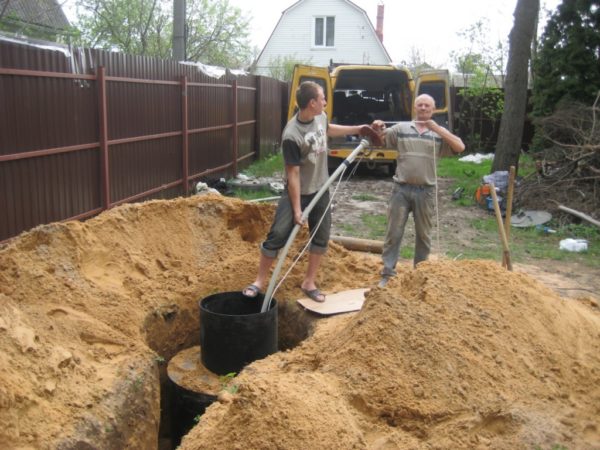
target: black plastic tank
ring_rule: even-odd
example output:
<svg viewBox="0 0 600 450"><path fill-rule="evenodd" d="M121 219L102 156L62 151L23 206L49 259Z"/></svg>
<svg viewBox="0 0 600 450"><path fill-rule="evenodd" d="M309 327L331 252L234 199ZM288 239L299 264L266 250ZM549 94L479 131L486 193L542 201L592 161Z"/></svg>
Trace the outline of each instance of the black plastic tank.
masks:
<svg viewBox="0 0 600 450"><path fill-rule="evenodd" d="M278 336L277 303L275 299L271 300L269 308L266 312L260 313L265 294L259 294L254 298L248 298L238 291L214 294L206 297L199 302L200 310L200 336L201 358L202 364L211 371L219 375L225 375L231 373L238 373L248 364L278 351Z"/></svg>

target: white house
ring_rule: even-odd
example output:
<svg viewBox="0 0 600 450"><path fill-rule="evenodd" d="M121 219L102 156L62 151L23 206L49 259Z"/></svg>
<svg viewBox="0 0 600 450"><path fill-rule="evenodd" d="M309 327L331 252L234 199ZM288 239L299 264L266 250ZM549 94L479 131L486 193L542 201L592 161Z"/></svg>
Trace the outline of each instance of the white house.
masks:
<svg viewBox="0 0 600 450"><path fill-rule="evenodd" d="M261 75L270 75L269 67L273 66L287 58L314 66L327 67L330 63L367 64L388 64L392 61L383 44L383 5L378 5L377 24L377 31L373 26L364 10L348 0L299 0L283 11L280 19L255 63L253 73Z"/></svg>

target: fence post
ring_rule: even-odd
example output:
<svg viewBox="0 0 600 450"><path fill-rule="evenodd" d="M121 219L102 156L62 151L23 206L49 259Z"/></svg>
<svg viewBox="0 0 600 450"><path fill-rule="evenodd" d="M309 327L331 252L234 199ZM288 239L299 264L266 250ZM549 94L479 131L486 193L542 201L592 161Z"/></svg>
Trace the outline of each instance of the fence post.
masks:
<svg viewBox="0 0 600 450"><path fill-rule="evenodd" d="M237 79L234 79L232 83L232 98L233 132L233 177L237 177L238 143L238 118L237 83Z"/></svg>
<svg viewBox="0 0 600 450"><path fill-rule="evenodd" d="M106 210L111 207L110 190L110 179L109 156L108 140L107 119L106 79L105 78L105 68L102 66L97 68L96 75L98 95L99 121L99 143L101 167L101 180L103 200L103 208Z"/></svg>
<svg viewBox="0 0 600 450"><path fill-rule="evenodd" d="M255 141L254 146L255 160L259 160L262 156L261 140L262 116L262 112L263 108L262 103L262 96L261 94L262 90L263 80L262 76L255 76L255 88L256 86L255 95Z"/></svg>
<svg viewBox="0 0 600 450"><path fill-rule="evenodd" d="M182 170L182 174L184 195L188 197L189 191L189 140L188 117L188 92L187 77L185 74L182 78L181 95L182 119L182 161L183 165Z"/></svg>

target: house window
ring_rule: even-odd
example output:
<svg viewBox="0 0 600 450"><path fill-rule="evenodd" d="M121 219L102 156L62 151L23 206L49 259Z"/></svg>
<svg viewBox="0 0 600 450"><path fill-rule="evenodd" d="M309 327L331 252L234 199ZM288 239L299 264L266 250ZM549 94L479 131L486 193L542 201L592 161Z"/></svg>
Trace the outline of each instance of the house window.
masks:
<svg viewBox="0 0 600 450"><path fill-rule="evenodd" d="M315 17L314 28L314 47L334 47L335 27L335 16L328 16L326 17Z"/></svg>

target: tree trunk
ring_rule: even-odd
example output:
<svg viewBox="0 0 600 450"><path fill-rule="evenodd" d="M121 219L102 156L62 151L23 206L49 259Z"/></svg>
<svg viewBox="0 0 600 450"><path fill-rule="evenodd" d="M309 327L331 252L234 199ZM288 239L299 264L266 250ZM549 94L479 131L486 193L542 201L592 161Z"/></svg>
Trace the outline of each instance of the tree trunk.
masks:
<svg viewBox="0 0 600 450"><path fill-rule="evenodd" d="M515 20L509 36L509 55L507 65L507 73L505 85L504 110L502 115L499 133L495 151L495 156L491 171L508 170L511 165L517 167L521 148L527 102L528 66L530 58L531 44L536 30L537 18L539 10L539 0L518 0L514 14Z"/></svg>

